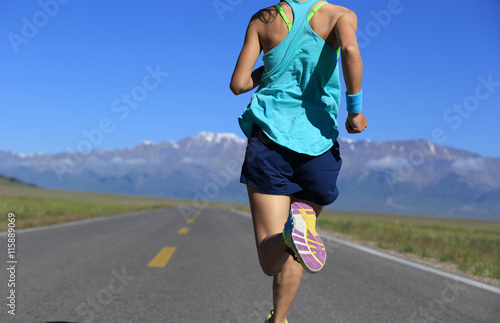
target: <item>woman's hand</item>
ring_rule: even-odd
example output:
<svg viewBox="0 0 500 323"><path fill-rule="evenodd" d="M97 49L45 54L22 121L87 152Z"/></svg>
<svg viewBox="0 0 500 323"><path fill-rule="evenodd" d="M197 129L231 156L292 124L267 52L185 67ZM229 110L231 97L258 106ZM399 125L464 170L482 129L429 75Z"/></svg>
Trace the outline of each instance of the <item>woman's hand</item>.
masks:
<svg viewBox="0 0 500 323"><path fill-rule="evenodd" d="M350 113L349 113L345 124L347 132L352 134L359 133L363 132L367 126L367 120L363 114L361 113L356 114Z"/></svg>

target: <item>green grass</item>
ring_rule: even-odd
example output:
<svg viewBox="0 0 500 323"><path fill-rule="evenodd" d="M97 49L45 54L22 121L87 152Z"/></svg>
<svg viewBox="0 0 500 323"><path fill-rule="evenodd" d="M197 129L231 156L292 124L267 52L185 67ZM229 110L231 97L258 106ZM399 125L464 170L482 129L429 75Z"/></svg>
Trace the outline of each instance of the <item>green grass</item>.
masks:
<svg viewBox="0 0 500 323"><path fill-rule="evenodd" d="M377 247L404 253L409 253L426 258L434 258L440 261L456 264L460 270L481 276L500 279L500 222L488 221L460 220L440 218L413 217L354 213L347 217L345 213L326 212L318 219L318 226L322 229L341 233L361 241L374 242Z"/></svg>

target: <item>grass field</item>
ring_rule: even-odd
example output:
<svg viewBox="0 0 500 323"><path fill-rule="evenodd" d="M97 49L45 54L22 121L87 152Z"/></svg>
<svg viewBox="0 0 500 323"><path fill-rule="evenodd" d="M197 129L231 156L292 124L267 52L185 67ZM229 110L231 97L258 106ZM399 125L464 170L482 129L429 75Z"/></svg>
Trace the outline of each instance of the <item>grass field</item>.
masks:
<svg viewBox="0 0 500 323"><path fill-rule="evenodd" d="M318 221L319 228L326 231L331 231L356 240L371 243L379 248L415 255L424 258L433 258L442 262L456 264L461 271L477 276L500 279L500 221L483 221L425 217L331 211L325 209ZM0 231L7 230L7 214L12 211L16 216L16 229L27 228L107 215L120 214L138 211L176 207L183 204L190 205L189 201L159 198L48 190L32 187L0 178L0 209L4 214L0 219ZM210 203L212 207L230 208L249 213L249 205L219 203Z"/></svg>

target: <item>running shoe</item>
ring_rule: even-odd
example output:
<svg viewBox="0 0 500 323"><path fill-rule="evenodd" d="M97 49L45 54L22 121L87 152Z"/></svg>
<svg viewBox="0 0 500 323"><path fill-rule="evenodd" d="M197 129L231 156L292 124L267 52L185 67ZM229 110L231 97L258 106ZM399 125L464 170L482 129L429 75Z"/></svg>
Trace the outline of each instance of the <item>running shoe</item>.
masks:
<svg viewBox="0 0 500 323"><path fill-rule="evenodd" d="M284 228L283 234L286 246L295 254L295 258L303 267L307 271L311 273L315 273L322 269L326 261L326 249L324 244L315 229L316 219L316 215L312 207L304 203L298 202L294 202L291 206L290 214Z"/></svg>
<svg viewBox="0 0 500 323"><path fill-rule="evenodd" d="M274 310L271 310L271 312L267 318L265 322L265 323L269 323L271 319L274 315ZM289 321L285 320L286 323L289 323L287 322Z"/></svg>

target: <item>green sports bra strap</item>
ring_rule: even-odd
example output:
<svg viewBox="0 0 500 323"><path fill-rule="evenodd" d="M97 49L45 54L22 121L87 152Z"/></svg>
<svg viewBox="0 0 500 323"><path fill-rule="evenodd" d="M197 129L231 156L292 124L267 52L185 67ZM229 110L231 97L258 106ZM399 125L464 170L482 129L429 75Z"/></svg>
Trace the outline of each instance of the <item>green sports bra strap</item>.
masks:
<svg viewBox="0 0 500 323"><path fill-rule="evenodd" d="M324 5L328 3L328 2L325 1L315 7L310 13L308 17L308 21L312 20L311 19L318 10Z"/></svg>
<svg viewBox="0 0 500 323"><path fill-rule="evenodd" d="M289 20L282 8L279 4L276 4L275 6L278 10L280 14L285 22L288 28L289 33L292 27L292 23Z"/></svg>

